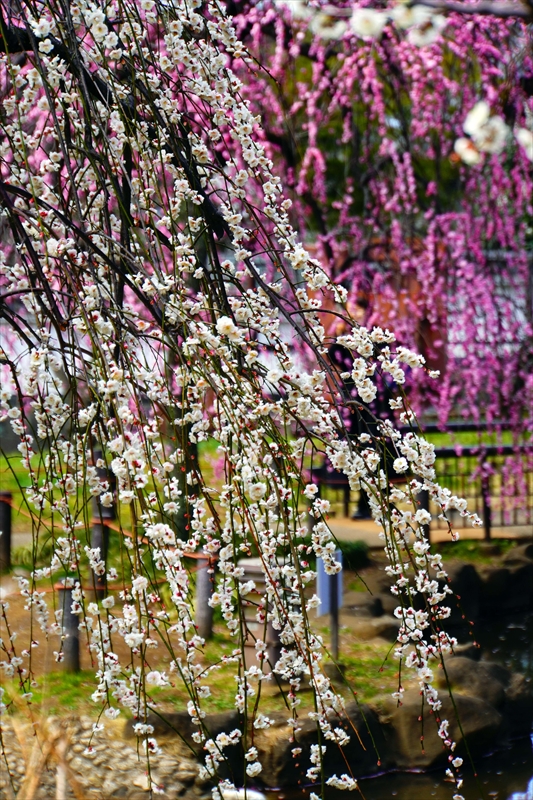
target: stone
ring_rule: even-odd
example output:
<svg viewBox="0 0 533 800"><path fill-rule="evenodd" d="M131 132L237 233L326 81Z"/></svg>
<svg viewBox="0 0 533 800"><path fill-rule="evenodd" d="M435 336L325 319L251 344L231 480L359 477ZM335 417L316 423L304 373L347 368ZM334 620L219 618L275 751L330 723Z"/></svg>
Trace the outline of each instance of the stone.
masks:
<svg viewBox="0 0 533 800"><path fill-rule="evenodd" d="M533 562L528 561L522 564L507 566L484 566L480 568L482 614L507 613L511 611L526 610L532 605L533 597Z"/></svg>
<svg viewBox="0 0 533 800"><path fill-rule="evenodd" d="M510 669L498 663L482 659L481 666L488 671L492 678L498 680L505 688L509 685L513 673Z"/></svg>
<svg viewBox="0 0 533 800"><path fill-rule="evenodd" d="M323 668L326 675L334 685L345 685L345 680L346 666L341 663L330 662L324 662Z"/></svg>
<svg viewBox="0 0 533 800"><path fill-rule="evenodd" d="M449 737L457 742L456 754L465 757L466 751L463 736L455 715L455 710L449 697L441 693L442 708L437 719L426 704L422 705L422 699L418 689L412 689L405 692L401 708L390 695L372 702L383 729L389 751L393 753L397 768L403 769L425 769L432 768L447 761L449 753L437 733L439 720L446 718L449 722ZM503 733L503 719L501 714L488 703L478 698L456 694L454 699L462 729L466 737L470 753L480 755L495 747Z"/></svg>
<svg viewBox="0 0 533 800"><path fill-rule="evenodd" d="M77 773L81 773L87 768L87 764L84 760L77 756L72 759L70 766L73 771Z"/></svg>
<svg viewBox="0 0 533 800"><path fill-rule="evenodd" d="M481 657L481 648L477 645L471 642L466 642L454 646L454 655L464 657L474 661L479 661Z"/></svg>
<svg viewBox="0 0 533 800"><path fill-rule="evenodd" d="M192 769L188 771L179 769L177 773L179 779L183 784L188 785L192 784L195 780L198 774L198 770L193 771Z"/></svg>
<svg viewBox="0 0 533 800"><path fill-rule="evenodd" d="M175 741L183 743L189 755L193 753L200 756L203 750L203 745L195 742L192 736L198 730L187 711L167 713L164 717L153 714L148 715L147 723L153 726L155 738L165 737L174 738ZM218 734L238 729L242 730L242 718L235 709L223 712L208 714L203 720L203 724L210 737L215 739ZM230 745L222 750L225 760L219 768L220 777L239 776L243 774L244 766L244 754L240 745ZM128 720L125 726L124 735L130 738L137 738L133 730L134 720Z"/></svg>
<svg viewBox="0 0 533 800"><path fill-rule="evenodd" d="M398 607L398 598L389 591L378 595L384 614L391 616L394 614L394 610Z"/></svg>
<svg viewBox="0 0 533 800"><path fill-rule="evenodd" d="M505 690L504 685L497 675L501 675L497 670L491 670L488 664L481 662L475 662L468 658L457 655L446 659L445 663L446 675L442 670L438 670L437 685L447 689L448 681L452 691L457 690L465 694L484 700L495 708L501 708L505 700ZM499 665L490 665L496 667Z"/></svg>
<svg viewBox="0 0 533 800"><path fill-rule="evenodd" d="M531 679L521 674L515 673L511 676L505 692L505 697L504 714L508 735L510 739L519 738L523 736L529 736L531 732L533 721L533 695Z"/></svg>
<svg viewBox="0 0 533 800"><path fill-rule="evenodd" d="M464 617L468 620L474 620L478 618L481 611L481 598L480 594L481 580L476 568L472 564L457 560L452 560L445 563L445 568L449 578L449 585L453 592L445 603L451 607L451 615L450 620L451 624L460 624L464 623Z"/></svg>
<svg viewBox="0 0 533 800"><path fill-rule="evenodd" d="M346 592L343 598L343 603L342 612L359 617L380 617L383 613L383 607L380 595L373 595L367 592Z"/></svg>
<svg viewBox="0 0 533 800"><path fill-rule="evenodd" d="M529 543L512 547L504 556L502 560L506 565L510 565L514 563L522 563L525 561L529 561L533 562L533 542L529 542Z"/></svg>
<svg viewBox="0 0 533 800"><path fill-rule="evenodd" d="M400 622L394 617L388 615L384 615L379 617L356 619L350 617L349 625L350 631L355 637L365 641L373 639L377 637L385 638L389 641L395 641L397 637ZM343 625L344 613L341 610L340 620Z"/></svg>
<svg viewBox="0 0 533 800"><path fill-rule="evenodd" d="M501 605L502 599L508 590L513 589L509 585L510 571L508 567L487 565L483 565L479 569L481 584L480 592L482 613L486 614L488 611Z"/></svg>
<svg viewBox="0 0 533 800"><path fill-rule="evenodd" d="M174 800L185 793L186 789L184 785L177 782L173 782L172 785L165 786L164 792L162 796L164 800Z"/></svg>
<svg viewBox="0 0 533 800"><path fill-rule="evenodd" d="M133 786L135 786L147 791L150 789L151 782L149 777L146 773L142 773L135 776L135 777L132 781Z"/></svg>
<svg viewBox="0 0 533 800"><path fill-rule="evenodd" d="M287 715L281 712L268 714L275 724L269 728L257 731L254 738L254 744L258 748L259 758L263 765L261 776L263 783L269 787L291 787L295 789L307 785L306 771L311 765L309 759L312 745L318 743L317 726L312 720L302 719L295 741L290 742L291 730L287 724ZM391 765L391 760L387 750L385 739L375 713L367 706L360 706L355 702L346 705L346 714L342 716L334 716L330 717L332 728L342 728L350 737L349 743L341 748L333 742L328 742L324 762L325 769L327 774L346 772L346 763L350 764L352 771L360 777L373 774ZM292 751L296 747L301 748L301 752L295 756Z"/></svg>
<svg viewBox="0 0 533 800"><path fill-rule="evenodd" d="M202 746L192 740L192 734L199 730L199 726L194 724L188 711L167 713L163 716L152 714L148 716L147 723L153 727L154 731L153 736L157 737L171 737L185 742L192 747L195 752L201 750ZM214 738L220 733L242 727L242 719L236 710L226 711L207 715L203 721L211 737ZM126 737L137 739L133 729L136 720L128 720L125 725L124 732Z"/></svg>

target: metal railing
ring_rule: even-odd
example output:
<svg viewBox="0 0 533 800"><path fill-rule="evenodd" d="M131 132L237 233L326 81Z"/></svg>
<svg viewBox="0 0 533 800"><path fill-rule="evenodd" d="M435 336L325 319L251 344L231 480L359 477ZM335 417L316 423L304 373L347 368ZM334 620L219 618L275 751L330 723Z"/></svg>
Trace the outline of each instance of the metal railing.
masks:
<svg viewBox="0 0 533 800"><path fill-rule="evenodd" d="M454 447L435 448L436 459L435 466L438 482L452 493L468 500L468 511L477 513L483 523L485 539L490 540L493 528L530 527L533 536L533 445L487 445L479 444L468 446L459 444ZM313 478L319 486L321 495L331 500L333 510L341 501L342 513L347 518L357 507L358 494L350 492L347 479L337 472L324 466L313 471ZM438 517L442 512L432 502L430 508L433 518L431 526L432 530L447 529L447 521ZM447 517L454 528L464 528L471 524L454 509L447 512ZM460 427L455 427L455 431L479 431L484 429L480 426L466 423ZM428 497L421 497L421 504L427 508ZM435 432L429 428L439 429L435 426L426 426L425 433Z"/></svg>
<svg viewBox="0 0 533 800"><path fill-rule="evenodd" d="M531 526L533 531L533 447L504 445L478 445L436 449L436 471L439 482L454 494L467 499L470 511L475 511L483 522L486 539L490 539L492 529L496 527ZM447 514L454 527L466 527L465 518L454 510ZM446 522L437 517L433 524L437 529L447 527Z"/></svg>

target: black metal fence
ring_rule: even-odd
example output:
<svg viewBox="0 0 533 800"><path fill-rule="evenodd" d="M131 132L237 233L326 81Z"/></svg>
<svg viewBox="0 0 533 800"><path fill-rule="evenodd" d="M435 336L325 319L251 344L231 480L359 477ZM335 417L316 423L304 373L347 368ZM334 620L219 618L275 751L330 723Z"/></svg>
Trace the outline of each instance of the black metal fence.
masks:
<svg viewBox="0 0 533 800"><path fill-rule="evenodd" d="M468 510L477 513L483 523L485 539L489 539L495 528L522 527L526 536L529 530L533 536L533 445L484 444L466 445L457 444L453 447L436 447L436 472L439 483L454 495L465 498L468 502ZM358 506L358 495L350 492L345 478L337 472L325 466L313 471L313 478L319 485L321 494L331 500L333 511L347 517L355 513ZM485 426L473 423L456 423L448 426L448 431L455 433L482 432L487 430ZM457 510L450 510L446 515L454 528L463 528L470 524ZM431 503L432 530L444 529L448 527L446 520L439 518L439 509ZM425 425L424 434L433 434L442 432L436 425Z"/></svg>
<svg viewBox="0 0 533 800"><path fill-rule="evenodd" d="M530 526L533 534L533 448L526 446L507 446L490 445L485 446L446 448L436 448L436 471L439 482L454 494L467 499L469 510L477 513L483 521L486 538L490 538L491 529L501 527ZM465 518L453 509L448 516L454 527L465 527ZM447 527L446 522L437 518L433 524L437 529Z"/></svg>

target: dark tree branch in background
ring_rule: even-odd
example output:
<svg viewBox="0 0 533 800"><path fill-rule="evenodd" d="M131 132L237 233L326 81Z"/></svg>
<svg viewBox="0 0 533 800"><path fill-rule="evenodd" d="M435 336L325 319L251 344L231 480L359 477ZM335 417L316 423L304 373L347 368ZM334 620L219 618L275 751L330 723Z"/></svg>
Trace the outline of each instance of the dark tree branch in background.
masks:
<svg viewBox="0 0 533 800"><path fill-rule="evenodd" d="M474 14L486 15L504 18L515 18L528 20L533 19L533 6L528 3L519 3L493 2L490 0L483 0L476 4L469 4L452 0L416 0L409 5L421 5L432 8L437 11L444 12L451 12L471 15Z"/></svg>

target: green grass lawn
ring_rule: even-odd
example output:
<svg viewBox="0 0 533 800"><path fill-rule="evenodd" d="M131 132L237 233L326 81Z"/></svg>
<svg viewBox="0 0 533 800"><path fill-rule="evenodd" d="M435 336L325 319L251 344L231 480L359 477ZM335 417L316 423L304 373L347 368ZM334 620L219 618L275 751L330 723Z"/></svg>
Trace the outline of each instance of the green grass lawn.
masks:
<svg viewBox="0 0 533 800"><path fill-rule="evenodd" d="M391 647L385 641L357 642L347 629L341 629L341 662L345 665L347 686L336 687L348 701L356 695L359 702L365 702L379 694L391 692L396 689L398 666L389 655ZM37 679L37 685L32 690L31 709L35 714L58 715L78 714L97 716L102 706L94 703L90 699L97 686L93 671L85 670L74 675L59 671L47 673ZM230 663L211 673L204 682L211 688L211 696L203 701L203 707L209 713L230 709L234 707L237 684L234 677L236 666ZM150 703L161 713L185 709L190 698L178 675L168 674L174 685L165 688L149 687ZM220 629L206 645L204 655L199 660L207 666L219 663L223 655L230 655L235 645ZM273 679L263 682L260 704L262 713L285 710L286 706L283 693ZM304 688L301 693L301 710L311 710L313 705L311 690ZM3 701L8 703L18 695L15 681L5 681L6 696ZM24 708L26 701L19 697L9 707L10 713L16 713ZM328 628L320 628L327 642ZM150 666L164 669L164 664Z"/></svg>

